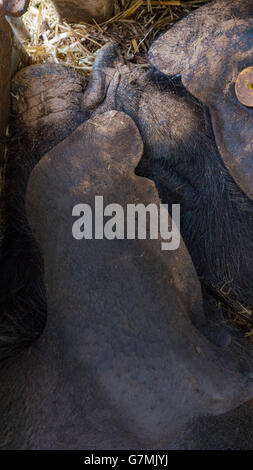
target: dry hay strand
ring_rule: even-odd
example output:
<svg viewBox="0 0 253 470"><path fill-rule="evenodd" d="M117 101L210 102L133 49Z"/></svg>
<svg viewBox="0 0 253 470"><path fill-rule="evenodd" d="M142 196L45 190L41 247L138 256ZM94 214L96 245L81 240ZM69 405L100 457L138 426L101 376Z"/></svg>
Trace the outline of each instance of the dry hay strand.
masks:
<svg viewBox="0 0 253 470"><path fill-rule="evenodd" d="M109 41L113 41L118 44L126 59L131 61L139 66L144 66L147 62L147 52L154 39L176 21L189 12L210 0L193 0L189 1L171 0L114 0L115 6L115 16L108 21L100 25L95 22L92 26L84 23L76 24L71 24L65 21L60 23L54 7L50 0L31 0L29 9L23 18L25 24L31 36L30 40L24 41L23 44L31 58L32 63L54 62L72 67L86 74L91 72L96 54L101 47Z"/></svg>
<svg viewBox="0 0 253 470"><path fill-rule="evenodd" d="M237 327L244 331L246 337L253 343L253 313L252 309L238 301L232 298L230 294L231 294L230 289L224 290L226 287L226 283L218 292L218 296L220 300L219 303L222 307L225 314Z"/></svg>

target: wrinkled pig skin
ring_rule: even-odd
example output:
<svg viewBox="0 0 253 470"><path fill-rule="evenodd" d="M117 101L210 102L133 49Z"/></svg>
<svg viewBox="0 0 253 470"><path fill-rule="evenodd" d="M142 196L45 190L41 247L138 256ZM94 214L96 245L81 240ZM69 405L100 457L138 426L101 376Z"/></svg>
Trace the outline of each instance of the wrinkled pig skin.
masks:
<svg viewBox="0 0 253 470"><path fill-rule="evenodd" d="M53 2L59 15L62 20L67 20L71 22L78 23L82 21L90 24L94 24L94 20L99 23L101 23L109 19L113 16L114 8L114 0L53 0Z"/></svg>
<svg viewBox="0 0 253 470"><path fill-rule="evenodd" d="M154 183L138 176L134 172L143 152L143 143L137 127L128 115L113 110L84 122L65 140L43 157L32 172L27 189L27 217L43 256L48 310L46 327L40 339L12 363L2 369L0 399L1 414L0 436L4 449L162 449L170 447L189 421L200 416L215 415L226 412L249 399L253 393L253 382L242 374L241 362L250 357L252 351L242 342L238 350L238 338L233 336L230 345L224 350L213 345L193 327L189 317L190 310L197 310L203 316L203 309L199 282L183 241L179 250L169 253L161 251L160 240L100 240L76 241L71 232L73 206L83 200L94 208L94 197L102 193L105 205L116 201L124 207L130 203L160 203Z"/></svg>

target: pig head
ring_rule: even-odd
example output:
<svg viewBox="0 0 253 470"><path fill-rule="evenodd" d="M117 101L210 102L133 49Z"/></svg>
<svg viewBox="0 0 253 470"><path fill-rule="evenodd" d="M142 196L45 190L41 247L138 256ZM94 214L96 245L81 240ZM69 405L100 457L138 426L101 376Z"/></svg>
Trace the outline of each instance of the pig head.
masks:
<svg viewBox="0 0 253 470"><path fill-rule="evenodd" d="M6 130L9 122L10 108L10 93L11 79L21 64L28 64L28 58L22 48L18 41L14 39L11 28L5 18L5 14L17 16L21 15L25 12L29 2L27 1L16 0L11 1L1 0L0 3L0 194L2 190L2 173L3 161L6 150L5 142ZM2 236L0 233L0 240ZM2 201L0 204L2 207Z"/></svg>
<svg viewBox="0 0 253 470"><path fill-rule="evenodd" d="M252 74L251 79L247 79L247 74L240 75L252 66L253 30L253 5L251 0L247 0L243 3L239 0L217 0L203 7L175 25L155 42L150 52L150 58L153 65L166 74L171 75L180 74L184 85L190 92L209 108L217 144L226 166L234 179L249 198L253 198L252 176L253 172L253 151L252 136L253 132L252 105L250 99L253 95ZM236 91L236 83L239 77L245 87L245 91L248 96L248 101L242 100Z"/></svg>

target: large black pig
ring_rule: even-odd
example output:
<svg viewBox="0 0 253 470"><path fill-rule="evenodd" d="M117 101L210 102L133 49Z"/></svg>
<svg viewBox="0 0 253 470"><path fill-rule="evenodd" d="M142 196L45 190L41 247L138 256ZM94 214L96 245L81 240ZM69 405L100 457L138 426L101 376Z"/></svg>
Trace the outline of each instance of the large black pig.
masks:
<svg viewBox="0 0 253 470"><path fill-rule="evenodd" d="M253 396L253 385L250 367L252 348L238 331L227 325L224 332L217 303L211 304L209 295L204 305L197 275L183 241L179 250L171 253L161 252L160 242L152 240L102 240L78 241L73 239L71 231L73 205L87 201L93 208L95 195L103 195L106 203L160 203L155 185L163 202L181 204L182 234L201 280L211 293L224 296L224 286L228 287L230 305L252 306L252 201L244 158L234 174L233 155L225 158L217 138L217 129L213 127L206 101L191 95L178 76L182 71L173 69L170 78L152 68L148 71L125 63L114 45L108 45L98 55L92 78L87 88L83 78L61 66L32 66L20 71L13 81L13 131L18 142L11 140L9 162L7 166L5 207L7 222L1 266L4 277L1 283L2 322L1 327L1 414L0 435L3 448L118 448L219 447L219 443L212 439L212 426L217 423L229 432L220 447L240 446L240 442L233 432L231 422L245 413L245 407L224 418L202 418L227 412ZM215 23L214 30L235 22L246 51L251 35L245 33L245 11L252 15L250 1L239 14L236 1L216 2L202 10L202 23L212 18L212 12L222 7L224 23ZM44 260L47 307L47 326L38 342L32 344L44 328L46 316L42 271L36 244L32 237L24 213L24 197L27 179L35 163L49 151L32 172L26 197L28 218ZM228 62L235 32L232 27L224 49L218 51ZM21 351L31 342L31 347L17 357L14 351ZM201 33L197 49L202 49ZM241 68L250 66L246 59ZM241 107L240 113L252 111ZM204 432L207 442L200 441ZM156 56L155 65L161 67Z"/></svg>

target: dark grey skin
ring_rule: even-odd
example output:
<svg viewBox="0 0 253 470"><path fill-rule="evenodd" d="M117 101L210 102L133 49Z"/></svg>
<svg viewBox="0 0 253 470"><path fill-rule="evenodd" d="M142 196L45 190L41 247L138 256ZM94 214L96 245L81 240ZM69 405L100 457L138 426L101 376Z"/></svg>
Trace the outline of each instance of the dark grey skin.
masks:
<svg viewBox="0 0 253 470"><path fill-rule="evenodd" d="M230 345L223 349L210 342L193 325L190 319L192 311L204 318L200 286L192 263L182 240L180 249L174 252L161 252L160 240L105 240L77 241L72 236L72 207L83 201L93 206L95 195L103 194L105 205L116 201L120 204L160 202L154 184L150 181L135 175L134 170L143 152L142 139L134 122L124 113L110 112L98 116L84 123L69 137L44 156L31 174L26 195L28 220L38 243L44 260L47 303L47 325L40 339L13 362L7 362L1 372L1 390L0 401L1 413L0 432L2 449L168 449L190 421L200 416L221 414L248 400L253 394L253 382L243 372L241 363L250 353L241 338L233 337Z"/></svg>
<svg viewBox="0 0 253 470"><path fill-rule="evenodd" d="M233 287L235 296L251 298L252 265L250 256L252 203L240 192L219 159L205 108L179 86L177 80L125 64L114 46L109 45L98 55L92 79L86 89L83 80L74 73L60 67L34 66L21 71L14 80L14 129L24 137L18 153L13 146L9 167L15 168L9 174L7 214L12 217L7 232L13 239L5 267L1 290L7 292L7 311L15 320L7 330L1 329L0 355L12 350L12 362L2 361L0 406L1 410L0 435L3 448L101 449L228 448L252 448L252 413L249 401L253 394L252 371L252 346L228 324L225 328L216 304L203 302L199 281L189 255L182 241L180 251L173 253L161 252L160 241L102 241L76 242L71 234L73 204L95 200L93 195L102 194L107 203L160 202L157 191L164 202L182 204L182 233L199 275L217 295L220 282L226 281L233 269L236 274ZM26 198L28 218L44 261L47 307L47 324L43 334L41 325L33 330L32 320L38 313L34 307L40 295L40 283L34 273L38 267L36 261L30 269L29 239L21 251L16 243L25 230L15 232L16 220L25 221L22 202L14 212L15 204L22 199L29 173L46 151L50 151L32 171ZM29 338L32 345L17 358L13 358L15 347L27 345ZM217 206L217 225L209 224L208 216ZM25 312L15 316L15 307L25 304ZM15 290L15 283L25 276L27 283ZM135 176L135 172L154 180L156 187L151 181ZM23 95L26 113L17 97ZM191 244L199 230L203 229L200 238ZM52 150L53 146L69 135L68 139ZM43 106L33 106L41 101L40 92L43 97ZM30 121L29 105L35 114ZM58 80L55 90L54 73ZM114 109L126 113L117 114Z"/></svg>

